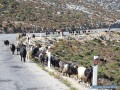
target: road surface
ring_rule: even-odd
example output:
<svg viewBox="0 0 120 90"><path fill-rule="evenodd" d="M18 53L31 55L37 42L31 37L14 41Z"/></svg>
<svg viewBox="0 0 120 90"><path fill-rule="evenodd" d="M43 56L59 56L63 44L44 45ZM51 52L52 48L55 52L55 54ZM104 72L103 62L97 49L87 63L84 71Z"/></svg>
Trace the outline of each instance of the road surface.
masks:
<svg viewBox="0 0 120 90"><path fill-rule="evenodd" d="M15 55L12 55L11 51L10 50L10 46L5 46L3 42L3 40L8 40L12 43L14 43L15 39L16 39L16 35L14 34L0 34L0 43L1 41L0 46L0 90L69 90L69 88L63 84L58 80L54 78L55 77L49 75L49 74L38 67L35 63L29 62L28 61L25 63L20 61L20 57L18 54L17 56L15 51Z"/></svg>

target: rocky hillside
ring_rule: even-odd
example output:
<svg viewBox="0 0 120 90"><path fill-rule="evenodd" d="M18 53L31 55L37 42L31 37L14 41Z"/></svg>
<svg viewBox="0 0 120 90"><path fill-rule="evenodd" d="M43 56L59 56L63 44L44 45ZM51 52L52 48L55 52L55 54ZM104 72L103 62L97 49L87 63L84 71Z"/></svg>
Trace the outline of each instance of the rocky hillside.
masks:
<svg viewBox="0 0 120 90"><path fill-rule="evenodd" d="M108 27L109 23L111 23L115 22L115 21L120 19L120 10L119 12L120 6L119 8L120 1L118 0L95 0L53 0L0 0L0 29L5 31L8 30L11 32L21 31L22 33L22 30L30 30L37 29L42 30L48 28L57 28L59 29L67 27L84 27L85 29L90 28L102 28L102 27L107 25Z"/></svg>
<svg viewBox="0 0 120 90"><path fill-rule="evenodd" d="M110 21L108 20L114 21L115 19L119 19L120 7L120 1L118 0L61 0L63 1L59 0L57 2L54 0L47 0L54 3L54 5L60 3L61 3L61 8L66 9L81 11L82 11L88 14L91 18L92 19L96 19L100 20L99 23L101 20L101 18L104 22L104 20L106 21Z"/></svg>
<svg viewBox="0 0 120 90"><path fill-rule="evenodd" d="M109 41L110 40L105 40L101 37L104 35L106 35L105 37L107 38L107 33L102 34L102 36L96 35L97 34L91 35L87 35L85 36L90 38L85 40L81 38L78 42L78 39L77 41L73 38L74 39L65 40L61 40L54 45L52 52L54 54L59 58L63 59L62 60L70 62L70 61L77 62L75 63L79 66L88 66L93 65L93 57L96 55L98 55L100 59L99 63L98 78L98 84L101 85L112 85L114 84L120 86L120 55L119 57L120 49L120 42L118 41L118 37L120 37L120 33L112 32L113 37L116 37L116 39Z"/></svg>

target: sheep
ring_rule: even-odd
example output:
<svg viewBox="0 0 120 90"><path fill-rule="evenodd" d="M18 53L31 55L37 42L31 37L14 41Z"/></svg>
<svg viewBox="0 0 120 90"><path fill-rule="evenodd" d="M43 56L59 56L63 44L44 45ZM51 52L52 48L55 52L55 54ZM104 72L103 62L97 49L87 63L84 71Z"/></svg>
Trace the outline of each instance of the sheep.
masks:
<svg viewBox="0 0 120 90"><path fill-rule="evenodd" d="M85 77L84 73L86 69L85 67L78 67L78 81L80 78L81 81L85 81L86 77Z"/></svg>
<svg viewBox="0 0 120 90"><path fill-rule="evenodd" d="M7 39L6 41L5 39L4 44L9 46L10 43Z"/></svg>
<svg viewBox="0 0 120 90"><path fill-rule="evenodd" d="M69 68L69 64L64 64L64 67L62 71L62 72L64 76L65 72L67 77L67 73Z"/></svg>
<svg viewBox="0 0 120 90"><path fill-rule="evenodd" d="M68 63L64 64L62 72L64 76L65 73L67 77L67 74L70 78L71 75L75 75L76 77L77 73L77 69L78 67L72 63Z"/></svg>
<svg viewBox="0 0 120 90"><path fill-rule="evenodd" d="M91 85L92 72L92 67L88 68L82 67L78 67L78 80L81 79L81 81L87 83L87 82ZM80 82L80 81L79 80L79 82Z"/></svg>
<svg viewBox="0 0 120 90"><path fill-rule="evenodd" d="M10 48L12 52L13 55L15 51L15 45L13 44L11 44Z"/></svg>
<svg viewBox="0 0 120 90"><path fill-rule="evenodd" d="M31 56L31 51L27 51L27 53L26 57L28 61L30 60Z"/></svg>
<svg viewBox="0 0 120 90"><path fill-rule="evenodd" d="M16 43L17 54L17 56L19 51L20 53L20 47L21 43L22 42L18 41Z"/></svg>

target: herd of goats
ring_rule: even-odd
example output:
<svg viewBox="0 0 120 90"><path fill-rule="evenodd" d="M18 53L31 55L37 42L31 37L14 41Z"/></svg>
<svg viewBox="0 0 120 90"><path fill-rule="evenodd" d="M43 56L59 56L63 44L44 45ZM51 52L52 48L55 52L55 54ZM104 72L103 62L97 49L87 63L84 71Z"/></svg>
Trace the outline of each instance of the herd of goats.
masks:
<svg viewBox="0 0 120 90"><path fill-rule="evenodd" d="M93 70L92 66L88 67L78 66L73 62L67 62L62 60L58 58L53 55L51 55L51 66L56 67L54 68L58 68L59 72L63 73L62 74L70 77L71 75L75 75L79 81L80 82L89 83L89 85L93 85L92 84L91 80L92 81L93 72L92 68ZM22 62L22 58L25 63L26 61L27 56L28 58L28 54L33 58L37 57L39 60L39 61L42 65L46 65L48 62L48 57L46 52L49 51L49 46L46 46L45 50L43 51L40 50L38 46L39 45L33 46L28 46L33 48L29 51L28 52L26 47L28 47L21 42L18 46L17 44L17 46L13 44L11 44L10 43L9 40L5 40L4 43L5 45L9 45L10 44L10 49L12 52L13 55L16 49L18 55L19 54L20 54L21 60Z"/></svg>

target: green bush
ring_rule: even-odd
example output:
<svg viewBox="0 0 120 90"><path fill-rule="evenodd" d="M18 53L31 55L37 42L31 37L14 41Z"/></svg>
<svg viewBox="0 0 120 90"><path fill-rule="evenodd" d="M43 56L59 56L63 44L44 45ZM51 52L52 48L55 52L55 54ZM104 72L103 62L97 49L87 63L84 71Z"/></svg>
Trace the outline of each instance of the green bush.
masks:
<svg viewBox="0 0 120 90"><path fill-rule="evenodd" d="M99 45L101 42L101 40L99 39L95 39L97 38L93 39L93 41L98 43Z"/></svg>

